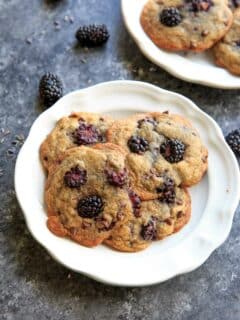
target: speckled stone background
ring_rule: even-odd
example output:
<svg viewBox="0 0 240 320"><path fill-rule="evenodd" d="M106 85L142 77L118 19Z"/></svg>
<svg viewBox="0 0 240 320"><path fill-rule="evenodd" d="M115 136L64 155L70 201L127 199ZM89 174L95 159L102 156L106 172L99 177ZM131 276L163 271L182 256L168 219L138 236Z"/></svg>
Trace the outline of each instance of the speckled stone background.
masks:
<svg viewBox="0 0 240 320"><path fill-rule="evenodd" d="M117 79L136 79L149 82L185 95L194 101L217 121L225 133L240 124L240 91L229 91L217 90L189 84L174 78L145 59L127 33L121 18L119 0L56 0L55 4L42 0L0 0L0 230L0 320L86 319L91 320L117 319L122 320L182 320L240 320L240 210L236 213L230 237L208 260L202 267L192 273L180 276L163 284L142 288L116 288L100 284L79 274L71 272L57 263L33 240L26 227L22 213L17 203L14 192L13 179L15 159L22 141L22 135L26 136L33 121L43 111L38 102L38 84L40 76L48 70L58 73L64 80L66 93L70 91L103 81ZM86 50L77 47L74 36L76 28L82 23L98 23L107 22L112 37L105 48Z"/></svg>

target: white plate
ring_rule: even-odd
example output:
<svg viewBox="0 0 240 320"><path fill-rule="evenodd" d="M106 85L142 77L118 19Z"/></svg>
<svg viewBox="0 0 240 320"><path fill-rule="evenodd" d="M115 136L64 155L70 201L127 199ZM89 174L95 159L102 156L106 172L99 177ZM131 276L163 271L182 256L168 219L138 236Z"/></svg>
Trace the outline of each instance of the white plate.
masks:
<svg viewBox="0 0 240 320"><path fill-rule="evenodd" d="M148 0L122 0L122 11L124 20L127 28L130 33L144 55L154 63L175 76L186 81L218 88L229 89L240 88L240 77L235 76L224 69L216 66L210 53L208 52L197 54L191 53L185 54L168 52L160 49L156 46L146 34L142 28L140 22L140 15L144 5Z"/></svg>
<svg viewBox="0 0 240 320"><path fill-rule="evenodd" d="M71 269L103 282L116 285L129 286L139 286L152 284L164 281L178 274L188 272L200 266L217 247L222 244L230 232L233 216L239 200L239 176L238 165L233 154L225 142L221 131L215 122L188 99L182 96L145 83L128 81L118 81L100 84L86 89L76 91L65 96L52 107L39 116L32 126L28 137L18 156L15 172L15 185L16 193L26 219L29 230L37 241L45 247L56 260ZM55 125L58 119L75 111L85 111L100 112L110 114L116 118L123 117L136 112L161 111L167 110L187 116L199 131L203 140L209 151L209 171L200 184L190 190L192 198L192 217L189 224L178 233L162 241L154 243L147 249L138 253L121 253L110 249L102 245L92 249L84 247L66 239L54 236L46 227L46 216L43 199L45 176L39 160L39 146L46 136Z"/></svg>

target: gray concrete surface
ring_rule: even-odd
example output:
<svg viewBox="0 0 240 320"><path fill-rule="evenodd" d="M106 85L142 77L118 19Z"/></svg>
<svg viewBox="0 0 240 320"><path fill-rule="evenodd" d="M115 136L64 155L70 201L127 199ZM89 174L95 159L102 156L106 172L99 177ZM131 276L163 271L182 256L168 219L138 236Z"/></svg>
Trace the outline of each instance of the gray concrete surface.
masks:
<svg viewBox="0 0 240 320"><path fill-rule="evenodd" d="M14 194L13 179L15 159L21 144L22 134L26 136L33 121L43 111L38 102L38 84L40 76L48 70L58 73L64 80L66 93L78 88L82 88L103 81L117 79L135 79L149 82L185 95L194 101L217 121L225 133L240 124L240 92L217 90L186 83L171 76L161 69L155 67L144 58L126 31L121 18L119 0L56 0L55 4L42 0L0 0L0 169L0 320L62 319L111 320L153 320L240 320L240 211L236 213L231 234L226 243L213 253L205 264L195 271L175 278L165 283L146 288L116 288L100 284L81 275L70 271L55 262L31 236L28 231ZM86 50L77 48L74 35L79 25L86 23L101 23L106 22L112 35L108 43L104 48Z"/></svg>

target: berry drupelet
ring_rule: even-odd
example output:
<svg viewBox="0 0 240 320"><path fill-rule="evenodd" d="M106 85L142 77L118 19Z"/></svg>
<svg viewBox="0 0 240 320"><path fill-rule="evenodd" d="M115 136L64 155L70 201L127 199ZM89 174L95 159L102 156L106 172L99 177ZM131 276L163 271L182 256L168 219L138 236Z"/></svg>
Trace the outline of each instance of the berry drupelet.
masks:
<svg viewBox="0 0 240 320"><path fill-rule="evenodd" d="M39 91L40 97L45 107L49 107L53 105L56 101L62 97L63 93L63 84L61 80L57 75L50 73L46 73L41 79L39 85Z"/></svg>
<svg viewBox="0 0 240 320"><path fill-rule="evenodd" d="M225 139L233 151L236 155L236 156L240 157L240 129L236 129L228 134Z"/></svg>
<svg viewBox="0 0 240 320"><path fill-rule="evenodd" d="M102 198L96 195L92 195L79 200L77 207L78 213L82 218L94 218L96 217L102 212L104 205Z"/></svg>
<svg viewBox="0 0 240 320"><path fill-rule="evenodd" d="M164 25L168 27L174 27L180 24L182 20L182 17L178 9L174 7L168 7L170 8L163 9L161 13L160 14L160 22Z"/></svg>
<svg viewBox="0 0 240 320"><path fill-rule="evenodd" d="M107 28L106 25L102 24L103 25L98 25L92 24L94 25L83 26L78 29L76 33L76 37L80 44L83 46L93 47L103 45L109 38L109 33Z"/></svg>
<svg viewBox="0 0 240 320"><path fill-rule="evenodd" d="M165 159L169 162L171 163L175 163L179 162L183 160L186 147L184 143L178 139L168 139L160 145L160 152Z"/></svg>

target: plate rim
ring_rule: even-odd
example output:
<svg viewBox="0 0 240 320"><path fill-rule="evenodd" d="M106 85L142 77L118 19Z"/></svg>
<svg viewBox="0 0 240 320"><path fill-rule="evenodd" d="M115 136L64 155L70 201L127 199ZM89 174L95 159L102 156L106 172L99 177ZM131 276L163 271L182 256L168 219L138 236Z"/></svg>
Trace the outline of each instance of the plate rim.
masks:
<svg viewBox="0 0 240 320"><path fill-rule="evenodd" d="M236 77L236 80L239 79L239 84L230 84L217 83L213 81L201 79L196 76L189 76L183 74L172 66L163 62L159 61L151 52L152 51L148 49L148 45L137 36L134 31L131 27L129 23L128 19L126 15L125 7L130 0L121 0L121 11L124 23L129 33L140 50L146 58L156 65L160 67L173 76L184 81L195 84L199 84L205 86L214 88L219 89L231 90L240 88L240 77L234 75L230 73L231 76ZM168 53L168 52L160 49L149 39L151 42L151 44L161 52ZM229 73L225 68L221 68L228 74ZM143 31L145 34L144 30Z"/></svg>
<svg viewBox="0 0 240 320"><path fill-rule="evenodd" d="M202 117L208 119L213 127L218 138L228 152L228 156L230 157L230 161L232 162L233 174L235 181L240 181L240 174L237 161L233 153L225 141L221 129L213 119L203 111L189 99L177 93L160 88L150 84L137 81L131 81L120 80L116 81L104 82L96 85L74 91L66 95L50 108L38 116L32 125L24 144L19 153L16 161L15 170L14 182L17 198L25 218L28 229L37 242L41 244L55 260L59 262L66 267L72 270L104 283L119 286L133 287L151 285L162 282L181 274L194 270L204 263L214 250L218 248L226 239L231 229L233 217L239 201L240 191L240 186L238 182L236 185L236 195L228 211L229 215L229 223L220 241L213 241L209 243L209 247L203 258L198 260L194 265L184 269L179 272L174 273L167 277L158 281L146 281L142 280L138 283L120 282L116 279L106 277L98 274L98 271L94 272L86 272L86 270L81 270L74 268L71 264L55 254L48 246L44 239L40 239L34 232L28 219L28 214L26 211L26 207L21 198L21 189L20 187L22 182L18 180L19 173L21 169L21 160L24 156L24 151L30 140L31 135L34 128L38 123L39 119L47 115L50 109L53 110L58 107L58 102L66 99L72 95L81 93L83 95L90 90L94 90L94 88L104 87L125 86L125 88L131 86L139 88L144 88L158 94L170 95L185 102L189 105Z"/></svg>

